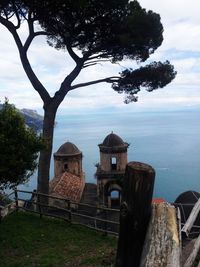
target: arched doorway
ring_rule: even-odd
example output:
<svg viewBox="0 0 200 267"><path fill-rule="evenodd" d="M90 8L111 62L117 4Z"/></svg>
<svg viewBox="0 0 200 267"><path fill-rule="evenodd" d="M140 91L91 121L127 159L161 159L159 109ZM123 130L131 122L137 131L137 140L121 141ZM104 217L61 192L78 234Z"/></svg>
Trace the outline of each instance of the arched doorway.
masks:
<svg viewBox="0 0 200 267"><path fill-rule="evenodd" d="M117 190L115 189L110 192L110 197L111 207L114 208L119 208L121 200L121 190Z"/></svg>
<svg viewBox="0 0 200 267"><path fill-rule="evenodd" d="M116 183L110 183L110 184L108 188L108 207L113 208L118 208L120 207L121 199L121 193L122 189L120 185Z"/></svg>

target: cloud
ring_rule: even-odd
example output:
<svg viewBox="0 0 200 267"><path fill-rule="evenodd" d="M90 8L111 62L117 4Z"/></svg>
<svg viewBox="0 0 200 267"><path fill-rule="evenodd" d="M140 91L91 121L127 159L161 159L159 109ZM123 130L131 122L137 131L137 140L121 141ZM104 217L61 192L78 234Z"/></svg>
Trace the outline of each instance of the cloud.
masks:
<svg viewBox="0 0 200 267"><path fill-rule="evenodd" d="M168 49L169 48L173 48L179 50L193 51L197 51L200 52L200 24L197 24L189 22L178 22L177 24L171 25L165 29L164 36L164 41L162 46L162 50Z"/></svg>
<svg viewBox="0 0 200 267"><path fill-rule="evenodd" d="M142 7L146 8L148 10L152 10L157 13L160 14L162 23L167 26L176 24L177 23L187 21L193 21L197 25L200 21L199 13L200 7L200 2L197 0L192 0L188 1L182 0L169 0L165 1L155 0L148 1L150 0L139 0L140 3Z"/></svg>

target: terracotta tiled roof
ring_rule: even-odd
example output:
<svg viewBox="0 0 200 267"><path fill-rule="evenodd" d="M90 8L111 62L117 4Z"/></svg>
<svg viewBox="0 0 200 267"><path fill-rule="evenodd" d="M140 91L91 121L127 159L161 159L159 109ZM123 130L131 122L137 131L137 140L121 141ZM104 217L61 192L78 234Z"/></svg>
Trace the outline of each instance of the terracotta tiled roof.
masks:
<svg viewBox="0 0 200 267"><path fill-rule="evenodd" d="M83 190L85 185L84 178L82 177L77 176L68 172L64 172L61 177L55 178L53 178L50 182L50 194L66 198L71 200L75 202L80 202Z"/></svg>
<svg viewBox="0 0 200 267"><path fill-rule="evenodd" d="M158 204L166 202L164 199L160 198L153 198L152 201L153 204Z"/></svg>

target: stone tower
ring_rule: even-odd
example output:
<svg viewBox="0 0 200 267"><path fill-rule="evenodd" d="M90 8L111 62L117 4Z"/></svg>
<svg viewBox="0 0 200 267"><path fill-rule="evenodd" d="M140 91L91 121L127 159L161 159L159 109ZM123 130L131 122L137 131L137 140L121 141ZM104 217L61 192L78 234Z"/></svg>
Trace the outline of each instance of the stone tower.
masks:
<svg viewBox="0 0 200 267"><path fill-rule="evenodd" d="M50 182L50 194L54 196L63 197L75 202L80 202L82 197L83 192L85 185L85 177L82 168L82 153L73 143L67 142L62 145L54 155L54 178ZM61 203L57 200L52 200L55 205L55 201L60 203L56 203L56 205L63 206L63 200Z"/></svg>
<svg viewBox="0 0 200 267"><path fill-rule="evenodd" d="M68 172L73 174L77 176L81 176L82 174L82 153L74 144L70 142L66 142L60 147L56 153L54 153L54 177L58 177L64 173L64 172Z"/></svg>
<svg viewBox="0 0 200 267"><path fill-rule="evenodd" d="M122 182L124 177L127 160L127 149L129 145L121 139L117 134L111 133L104 139L103 143L98 145L100 152L100 162L97 167L96 175L97 179L97 187L100 204L110 207L119 206L121 200L121 196Z"/></svg>

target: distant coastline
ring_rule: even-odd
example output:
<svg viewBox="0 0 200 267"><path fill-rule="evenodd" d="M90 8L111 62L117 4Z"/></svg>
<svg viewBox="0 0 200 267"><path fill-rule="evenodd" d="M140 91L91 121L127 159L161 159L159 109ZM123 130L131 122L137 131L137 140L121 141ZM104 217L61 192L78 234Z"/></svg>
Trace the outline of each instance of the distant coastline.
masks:
<svg viewBox="0 0 200 267"><path fill-rule="evenodd" d="M36 110L29 109L25 109L25 108L23 109L18 109L21 114L24 118L25 119L25 123L30 127L34 129L36 131L41 131L43 126L43 116L39 114L38 114ZM2 108L3 104L0 104L0 109Z"/></svg>
<svg viewBox="0 0 200 267"><path fill-rule="evenodd" d="M41 131L43 126L43 116L41 116L41 115L37 113L37 111L29 109L24 109L26 108L19 110L22 115L24 118L27 125L37 131Z"/></svg>

